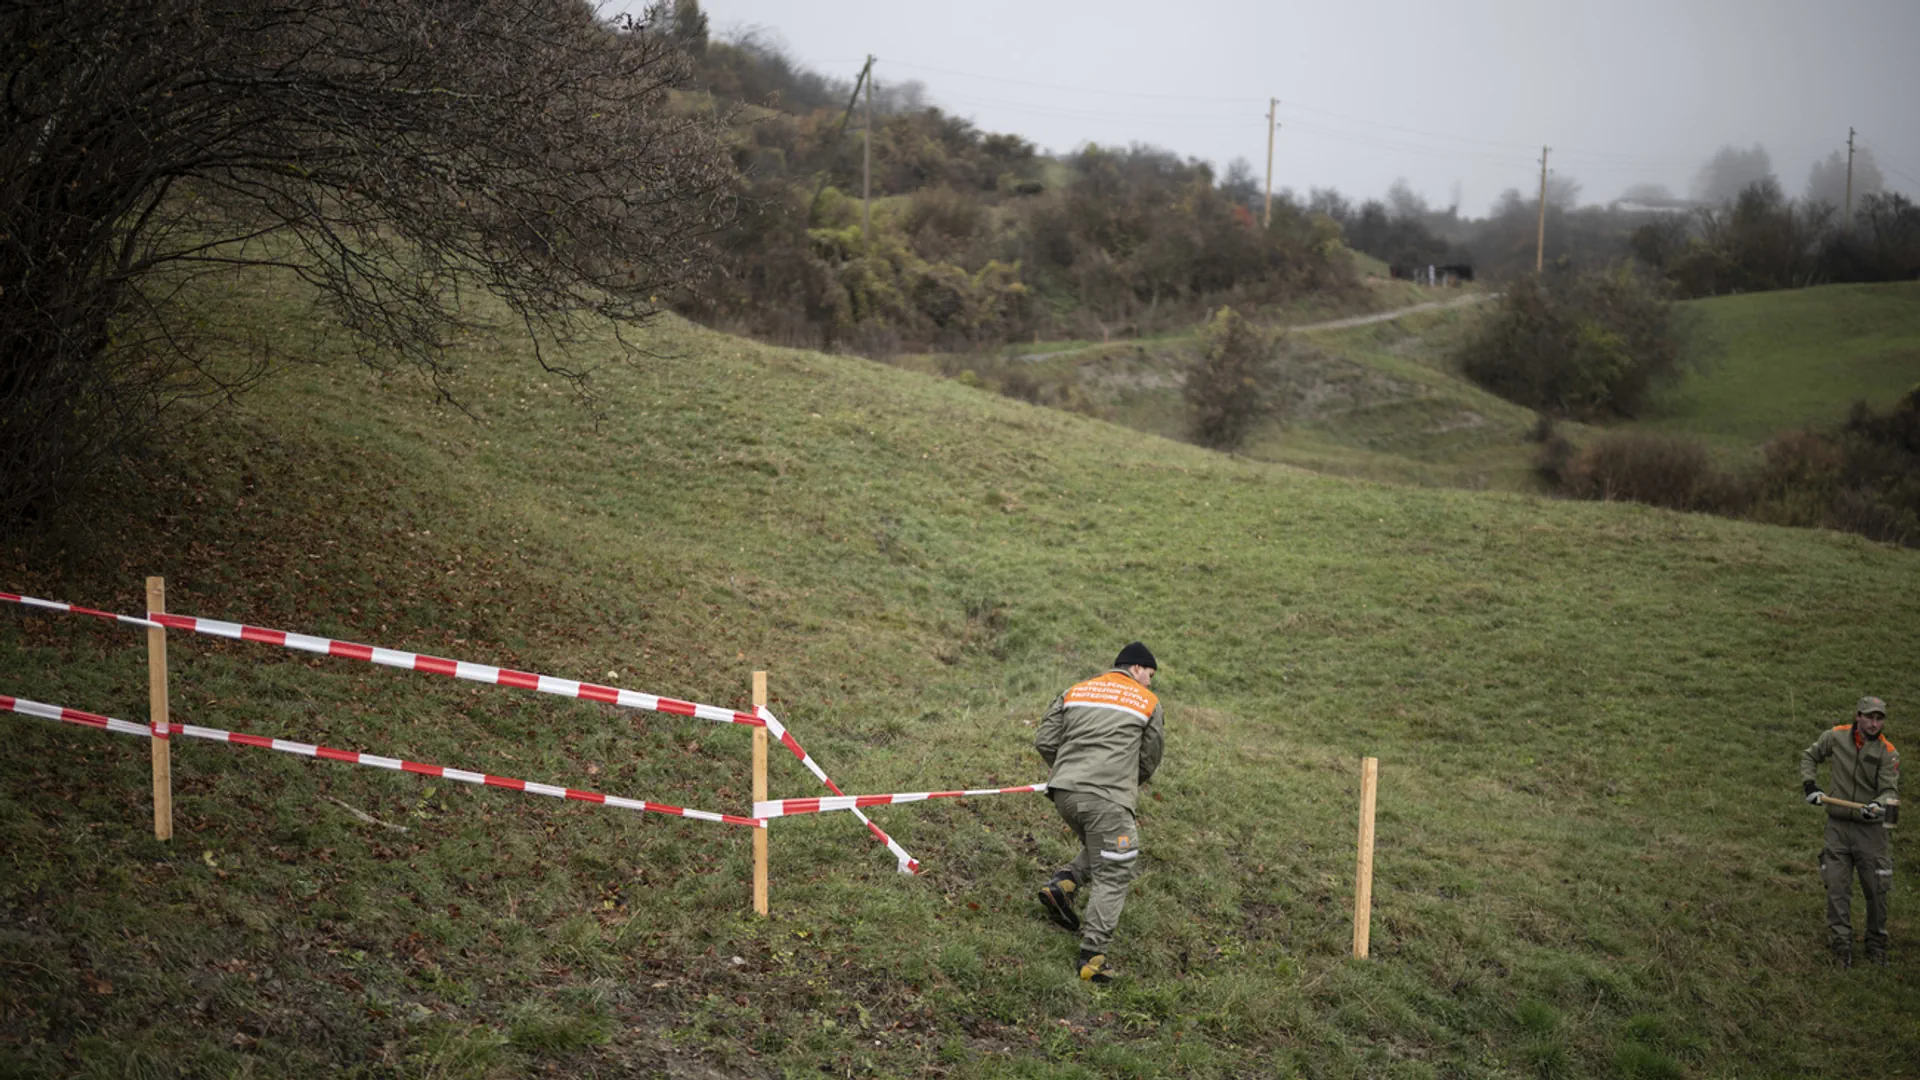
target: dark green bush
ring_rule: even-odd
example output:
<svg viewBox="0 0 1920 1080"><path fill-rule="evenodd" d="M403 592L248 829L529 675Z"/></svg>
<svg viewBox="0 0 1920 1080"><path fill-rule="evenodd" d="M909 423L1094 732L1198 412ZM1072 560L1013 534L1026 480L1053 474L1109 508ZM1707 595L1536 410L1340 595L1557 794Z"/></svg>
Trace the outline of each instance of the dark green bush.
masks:
<svg viewBox="0 0 1920 1080"><path fill-rule="evenodd" d="M1560 272L1509 284L1498 306L1455 356L1464 374L1494 393L1554 417L1596 421L1640 415L1656 386L1675 378L1682 370L1682 342L1671 305L1656 284L1625 267L1597 274Z"/></svg>

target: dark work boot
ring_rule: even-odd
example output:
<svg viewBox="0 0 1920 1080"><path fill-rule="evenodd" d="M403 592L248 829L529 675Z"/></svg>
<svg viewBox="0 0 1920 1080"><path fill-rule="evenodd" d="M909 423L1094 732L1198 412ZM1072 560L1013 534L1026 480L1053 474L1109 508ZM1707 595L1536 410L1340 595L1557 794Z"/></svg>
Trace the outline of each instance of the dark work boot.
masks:
<svg viewBox="0 0 1920 1080"><path fill-rule="evenodd" d="M1103 985L1113 982L1116 974L1105 953L1094 953L1084 948L1080 951L1078 963L1078 974L1082 980Z"/></svg>
<svg viewBox="0 0 1920 1080"><path fill-rule="evenodd" d="M1830 946L1832 961L1835 966L1842 969L1848 969L1852 967L1852 947L1851 942L1836 942Z"/></svg>
<svg viewBox="0 0 1920 1080"><path fill-rule="evenodd" d="M1074 896L1078 887L1070 874L1065 871L1058 871L1049 882L1038 891L1038 897L1048 917L1056 924L1069 931L1079 933L1081 922L1074 909Z"/></svg>
<svg viewBox="0 0 1920 1080"><path fill-rule="evenodd" d="M1869 965L1883 967L1890 967L1890 957L1886 947L1870 940L1866 943L1866 961Z"/></svg>

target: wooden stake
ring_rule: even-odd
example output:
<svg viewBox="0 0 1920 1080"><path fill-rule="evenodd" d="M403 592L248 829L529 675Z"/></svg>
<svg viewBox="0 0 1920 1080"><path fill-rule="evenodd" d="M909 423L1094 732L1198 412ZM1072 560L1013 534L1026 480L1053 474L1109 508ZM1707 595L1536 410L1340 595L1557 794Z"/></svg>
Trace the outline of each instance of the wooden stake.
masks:
<svg viewBox="0 0 1920 1080"><path fill-rule="evenodd" d="M148 628L150 703L152 777L154 808L154 832L157 840L169 841L173 834L171 788L167 654L165 629L157 627ZM164 578L150 575L146 580L147 609L151 612L165 612Z"/></svg>
<svg viewBox="0 0 1920 1080"><path fill-rule="evenodd" d="M1371 893L1375 834L1375 807L1378 771L1377 758L1363 758L1358 838L1358 855L1354 911L1353 954L1356 958L1367 958L1369 949Z"/></svg>
<svg viewBox="0 0 1920 1080"><path fill-rule="evenodd" d="M761 916L769 915L769 863L768 832L767 828L754 828L753 833L753 902L755 912ZM756 802L768 800L768 733L766 727L754 727L752 734L752 799ZM755 671L752 676L752 701L757 710L768 703L766 671Z"/></svg>

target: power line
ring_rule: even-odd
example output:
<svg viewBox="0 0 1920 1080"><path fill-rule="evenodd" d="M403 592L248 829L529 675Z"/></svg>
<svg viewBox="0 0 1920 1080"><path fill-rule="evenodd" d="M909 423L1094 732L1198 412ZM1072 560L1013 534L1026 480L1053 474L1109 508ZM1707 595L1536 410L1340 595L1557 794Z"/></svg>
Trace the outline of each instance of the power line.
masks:
<svg viewBox="0 0 1920 1080"><path fill-rule="evenodd" d="M1077 87L986 75L911 63L889 59L889 63L898 67L984 81L1105 97L1130 97L1154 100L1249 104L1258 102L1256 97L1210 97L1158 94Z"/></svg>
<svg viewBox="0 0 1920 1080"><path fill-rule="evenodd" d="M1315 113L1353 123L1427 137L1485 145L1510 150L1531 150L1531 145L1479 139L1434 132L1375 121L1295 103L1287 107Z"/></svg>
<svg viewBox="0 0 1920 1080"><path fill-rule="evenodd" d="M1872 154L1875 165L1902 177L1912 183L1920 184L1920 178L1917 178L1908 171L1912 166L1900 159L1889 156L1876 144L1861 141L1860 146Z"/></svg>
<svg viewBox="0 0 1920 1080"><path fill-rule="evenodd" d="M964 104L1066 118L1129 120L1155 120L1185 123L1200 122L1243 123L1239 120L1216 115L1197 116L1191 113L1145 113L1126 110L1085 109L1072 106L1019 101L943 91L932 92L935 98Z"/></svg>
<svg viewBox="0 0 1920 1080"><path fill-rule="evenodd" d="M1532 161L1530 144L1453 134L1376 120L1296 102L1285 103L1279 111L1303 112L1371 130L1355 131L1289 116L1287 123L1294 131L1368 148L1478 164L1512 165ZM1048 103L942 91L931 96L940 101L1020 116L1102 123L1214 128L1237 127L1244 121L1218 114L1154 113L1081 107L1070 103ZM1012 78L890 59L895 67L977 81L1081 95L1151 101L1252 106L1258 99L1252 97L1187 95L1108 89ZM1630 151L1555 147L1572 169L1589 174L1631 174L1695 168L1700 163ZM1889 171L1919 185L1911 168L1874 147L1876 159L1889 165ZM1414 139L1463 144L1458 148L1419 142ZM1527 158L1511 152L1527 150Z"/></svg>
<svg viewBox="0 0 1920 1080"><path fill-rule="evenodd" d="M1889 173L1913 185L1916 193L1920 193L1920 176L1916 176L1882 161L1876 161L1880 168Z"/></svg>
<svg viewBox="0 0 1920 1080"><path fill-rule="evenodd" d="M1531 160L1517 155L1504 155L1483 151L1461 150L1423 145L1384 138L1361 132L1353 132L1335 128L1328 128L1295 120L1288 125L1290 130L1307 133L1371 148L1452 160L1468 160L1489 164L1510 165Z"/></svg>
<svg viewBox="0 0 1920 1080"><path fill-rule="evenodd" d="M1575 148L1562 149L1555 146L1555 152L1578 159L1575 163L1583 168L1590 167L1629 169L1635 168L1656 169L1697 167L1698 161L1671 158L1586 151Z"/></svg>
<svg viewBox="0 0 1920 1080"><path fill-rule="evenodd" d="M1238 128L1244 122L1222 116L1085 109L954 93L942 90L932 94L935 99L945 104L987 109L1013 115L1104 123L1119 123L1188 128ZM1440 147L1363 132L1325 126L1296 119L1285 125L1296 131L1378 150L1417 155L1442 160L1513 166L1533 159L1486 150ZM1574 163L1585 173L1640 173L1693 166L1691 162L1645 160L1636 162L1624 160ZM1492 147L1506 144L1486 143Z"/></svg>

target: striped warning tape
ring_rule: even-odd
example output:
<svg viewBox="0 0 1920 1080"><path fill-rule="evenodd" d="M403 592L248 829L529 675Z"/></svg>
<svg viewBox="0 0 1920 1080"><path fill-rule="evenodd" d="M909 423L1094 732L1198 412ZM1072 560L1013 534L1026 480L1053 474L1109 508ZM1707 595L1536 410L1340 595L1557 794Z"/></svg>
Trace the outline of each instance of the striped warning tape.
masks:
<svg viewBox="0 0 1920 1080"><path fill-rule="evenodd" d="M766 728L836 796L845 795L772 713L761 706L752 714L611 687L501 668L219 620L152 612L145 619L0 591L0 600L46 609L93 616L144 627L172 628L231 639L262 643L322 655L344 657L394 667L602 702L617 706ZM894 856L900 873L918 873L919 861L856 808L852 812Z"/></svg>
<svg viewBox="0 0 1920 1080"><path fill-rule="evenodd" d="M178 629L224 638L269 644L303 652L354 659L393 667L595 701L623 707L757 727L764 721L749 713L628 690L432 656L211 619L152 612L144 619L2 592L0 599L30 606L116 620L132 625Z"/></svg>
<svg viewBox="0 0 1920 1080"><path fill-rule="evenodd" d="M767 818L846 810L856 810L861 807L917 802L931 799L967 797L1013 793L1045 793L1047 784L1040 784L999 788L852 796L801 798L764 801L752 804L755 817Z"/></svg>
<svg viewBox="0 0 1920 1080"><path fill-rule="evenodd" d="M305 756L436 777L476 785L496 787L552 797L714 822L765 828L765 819L722 814L553 785L315 745L172 722L168 727L172 734L273 750ZM37 717L132 735L152 735L147 726L88 712L0 695L0 709Z"/></svg>
<svg viewBox="0 0 1920 1080"><path fill-rule="evenodd" d="M766 723L770 734L777 738L837 797L845 797L843 792L812 759L775 716L763 706L758 706L755 711ZM889 835L856 807L849 807L855 816L896 857L896 870L903 874L918 874L920 863Z"/></svg>
<svg viewBox="0 0 1920 1080"><path fill-rule="evenodd" d="M108 612L66 603L9 593L0 592L0 600L38 608L82 615L148 628L159 628L160 624L144 618Z"/></svg>

